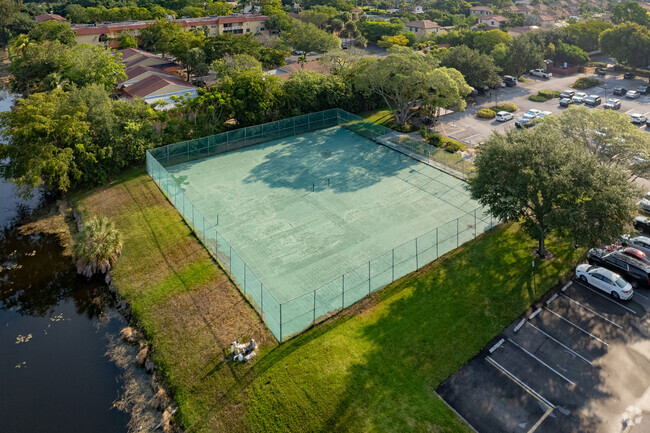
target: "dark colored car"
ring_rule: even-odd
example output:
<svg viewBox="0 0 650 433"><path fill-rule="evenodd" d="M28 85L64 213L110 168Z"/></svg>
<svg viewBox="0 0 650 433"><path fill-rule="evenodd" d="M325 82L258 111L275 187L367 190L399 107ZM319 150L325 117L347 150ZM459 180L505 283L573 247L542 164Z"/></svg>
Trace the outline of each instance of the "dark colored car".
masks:
<svg viewBox="0 0 650 433"><path fill-rule="evenodd" d="M515 77L508 75L507 75L503 77L503 81L506 85L508 87L516 87L517 85L517 80Z"/></svg>
<svg viewBox="0 0 650 433"><path fill-rule="evenodd" d="M570 99L575 95L575 91L570 90L566 90L562 92L559 97L561 99Z"/></svg>
<svg viewBox="0 0 650 433"><path fill-rule="evenodd" d="M559 105L563 107L567 107L575 103L574 102L572 99L564 98L559 100Z"/></svg>
<svg viewBox="0 0 650 433"><path fill-rule="evenodd" d="M626 255L634 258L646 264L646 265L650 265L650 258L642 251L638 249L631 247L627 247L619 250L621 252Z"/></svg>
<svg viewBox="0 0 650 433"><path fill-rule="evenodd" d="M518 128L529 128L533 126L535 124L531 123L533 119L531 118L522 117L522 118L516 120L514 125Z"/></svg>
<svg viewBox="0 0 650 433"><path fill-rule="evenodd" d="M650 128L650 118L647 118L646 121L646 127Z"/></svg>
<svg viewBox="0 0 650 433"><path fill-rule="evenodd" d="M650 94L650 85L641 85L637 88L637 92L645 95Z"/></svg>
<svg viewBox="0 0 650 433"><path fill-rule="evenodd" d="M634 220L633 224L635 229L649 233L650 233L650 218L646 217L639 216L634 219Z"/></svg>
<svg viewBox="0 0 650 433"><path fill-rule="evenodd" d="M622 107L621 106L620 100L616 99L608 99L604 105L604 109L609 109L618 110Z"/></svg>
<svg viewBox="0 0 650 433"><path fill-rule="evenodd" d="M635 77L636 76L632 73L628 72L626 72L623 77L625 79L634 79Z"/></svg>
<svg viewBox="0 0 650 433"><path fill-rule="evenodd" d="M650 266L635 258L618 251L608 252L601 249L590 249L587 257L589 264L603 267L612 271L620 275L635 288L641 286L646 287L650 287Z"/></svg>
<svg viewBox="0 0 650 433"><path fill-rule="evenodd" d="M589 95L586 99L585 97L584 103L585 105L594 106L594 107L600 105L602 101L601 98L597 95Z"/></svg>
<svg viewBox="0 0 650 433"><path fill-rule="evenodd" d="M625 96L628 90L622 87L615 87L613 90L613 94L619 96Z"/></svg>

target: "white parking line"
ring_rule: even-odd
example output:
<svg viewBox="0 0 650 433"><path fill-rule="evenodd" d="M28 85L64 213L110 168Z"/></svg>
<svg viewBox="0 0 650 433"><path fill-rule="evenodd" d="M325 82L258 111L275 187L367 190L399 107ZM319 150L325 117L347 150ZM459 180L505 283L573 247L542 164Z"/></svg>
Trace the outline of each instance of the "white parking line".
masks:
<svg viewBox="0 0 650 433"><path fill-rule="evenodd" d="M608 346L608 343L597 337L586 330L575 324L569 320L557 313L547 308L545 308L545 310L555 315L572 326L600 342L607 346Z"/></svg>
<svg viewBox="0 0 650 433"><path fill-rule="evenodd" d="M485 359L498 369L508 376L514 381L524 388L534 396L551 408L555 409L555 406L527 385L513 374L499 364L490 357L489 356Z"/></svg>
<svg viewBox="0 0 650 433"><path fill-rule="evenodd" d="M579 302L563 294L562 295L563 297L574 303L578 305L584 309L599 317L617 327L622 330L623 328L622 326L605 317L585 306Z"/></svg>
<svg viewBox="0 0 650 433"><path fill-rule="evenodd" d="M638 296L647 300L650 299L649 297L648 299L648 296L642 294L637 291L634 291L634 295Z"/></svg>
<svg viewBox="0 0 650 433"><path fill-rule="evenodd" d="M518 344L514 341L508 337L508 341L523 351L531 357L563 379L567 382L572 386L575 386L575 383L551 367L543 361Z"/></svg>
<svg viewBox="0 0 650 433"><path fill-rule="evenodd" d="M629 308L616 301L605 295L593 289L582 283L579 280L575 282L577 283L582 287L604 298L613 303L618 305L628 311L638 316L638 314L636 311Z"/></svg>
<svg viewBox="0 0 650 433"><path fill-rule="evenodd" d="M626 111L625 110L625 114L630 114L634 112L635 110L636 109L631 109Z"/></svg>
<svg viewBox="0 0 650 433"><path fill-rule="evenodd" d="M562 347L590 365L593 365L592 362L576 352L564 344L536 326L529 322L525 323L529 325Z"/></svg>

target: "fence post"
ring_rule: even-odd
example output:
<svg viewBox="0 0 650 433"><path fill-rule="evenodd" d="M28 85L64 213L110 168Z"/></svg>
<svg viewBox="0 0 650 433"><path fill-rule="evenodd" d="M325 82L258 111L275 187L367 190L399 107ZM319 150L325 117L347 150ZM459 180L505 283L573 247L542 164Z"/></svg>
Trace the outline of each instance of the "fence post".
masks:
<svg viewBox="0 0 650 433"><path fill-rule="evenodd" d="M371 265L369 260L368 265L368 272L369 290L369 295L371 292Z"/></svg>
<svg viewBox="0 0 650 433"><path fill-rule="evenodd" d="M203 240L204 244L206 243L205 228L205 218L202 217L203 231L202 230L203 236Z"/></svg>
<svg viewBox="0 0 650 433"><path fill-rule="evenodd" d="M313 293L314 298L313 307L313 324L315 324L316 314L316 290L314 290Z"/></svg>
<svg viewBox="0 0 650 433"><path fill-rule="evenodd" d="M493 226L493 222L492 215L490 215L490 230Z"/></svg>
<svg viewBox="0 0 650 433"><path fill-rule="evenodd" d="M261 307L262 318L264 319L263 301L263 285L260 281L260 291Z"/></svg>
<svg viewBox="0 0 650 433"><path fill-rule="evenodd" d="M191 204L192 212L192 221L191 219L192 228L195 229L195 225L194 218L195 220L194 213L194 208L193 204L189 203Z"/></svg>
<svg viewBox="0 0 650 433"><path fill-rule="evenodd" d="M229 273L232 277L232 248L233 247L229 246Z"/></svg>
<svg viewBox="0 0 650 433"><path fill-rule="evenodd" d="M395 280L395 272L394 270L395 260L394 247L392 250L392 282L396 281Z"/></svg>
<svg viewBox="0 0 650 433"><path fill-rule="evenodd" d="M416 261L416 270L419 269L418 249L418 240L416 236L415 241L415 245L416 255L415 253Z"/></svg>
<svg viewBox="0 0 650 433"><path fill-rule="evenodd" d="M344 273L342 276L342 308L344 308L344 284L345 286Z"/></svg>
<svg viewBox="0 0 650 433"><path fill-rule="evenodd" d="M282 304L280 304L280 316L279 320L280 324L280 342L284 341L283 340L282 323Z"/></svg>
<svg viewBox="0 0 650 433"><path fill-rule="evenodd" d="M246 270L247 266L245 262L244 263L244 280L243 284L244 294L246 294Z"/></svg>

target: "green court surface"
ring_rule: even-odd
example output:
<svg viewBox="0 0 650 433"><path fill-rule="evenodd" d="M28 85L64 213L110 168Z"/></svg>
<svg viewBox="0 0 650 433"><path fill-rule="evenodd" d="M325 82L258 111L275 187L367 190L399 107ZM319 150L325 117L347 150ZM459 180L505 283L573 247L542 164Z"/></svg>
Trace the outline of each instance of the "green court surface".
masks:
<svg viewBox="0 0 650 433"><path fill-rule="evenodd" d="M275 140L225 153L168 167L168 171L194 206L247 265L280 304L342 278L343 274L357 268L367 269L370 261L422 235L442 226L447 228L436 234L435 241L452 238L446 252L459 244L458 233L476 224L474 212L478 209L478 218L483 218L479 204L470 198L464 182L341 127L337 126L296 136ZM312 310L311 299L299 307ZM466 235L459 243L468 240Z"/></svg>

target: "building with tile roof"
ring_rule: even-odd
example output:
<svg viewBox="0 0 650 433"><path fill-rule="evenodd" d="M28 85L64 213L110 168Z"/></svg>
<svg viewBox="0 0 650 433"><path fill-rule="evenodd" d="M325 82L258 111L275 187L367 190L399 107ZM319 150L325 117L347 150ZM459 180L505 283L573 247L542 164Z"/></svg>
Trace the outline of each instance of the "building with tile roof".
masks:
<svg viewBox="0 0 650 433"><path fill-rule="evenodd" d="M407 30L414 33L420 37L425 37L433 33L440 33L441 27L437 23L429 20L419 20L406 23L405 26Z"/></svg>

